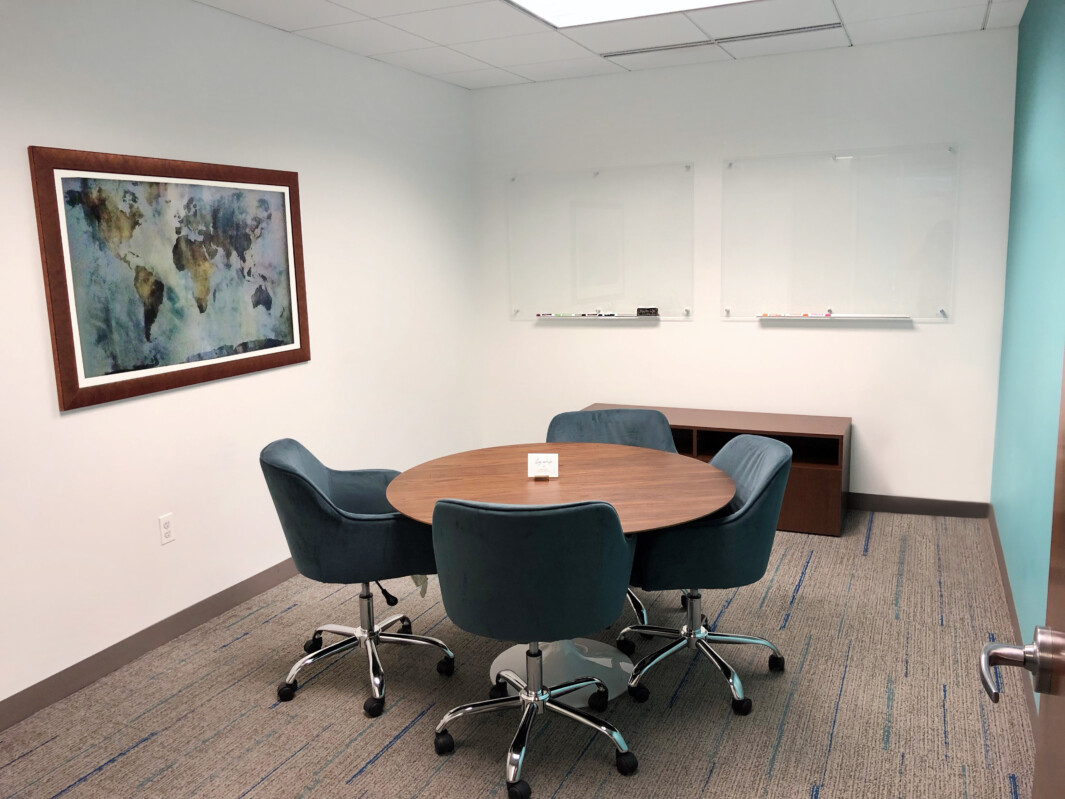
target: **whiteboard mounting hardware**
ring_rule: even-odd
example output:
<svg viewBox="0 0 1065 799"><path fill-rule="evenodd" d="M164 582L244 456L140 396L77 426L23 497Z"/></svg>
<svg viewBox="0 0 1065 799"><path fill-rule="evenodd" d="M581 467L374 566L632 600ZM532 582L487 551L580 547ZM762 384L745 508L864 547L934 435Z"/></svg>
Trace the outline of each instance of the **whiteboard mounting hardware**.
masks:
<svg viewBox="0 0 1065 799"><path fill-rule="evenodd" d="M759 321L773 322L778 321L820 321L841 320L874 321L904 321L913 320L911 315L865 314L839 314L828 312L830 313L804 314L761 314L756 317Z"/></svg>
<svg viewBox="0 0 1065 799"><path fill-rule="evenodd" d="M599 316L584 316L577 314L568 317L564 314L538 317L536 321L556 319L569 319L581 322L600 322L609 323L613 322L624 323L631 321L639 322L641 326L650 326L654 323L680 321L684 321L690 317L668 316L643 316L631 314L606 314Z"/></svg>

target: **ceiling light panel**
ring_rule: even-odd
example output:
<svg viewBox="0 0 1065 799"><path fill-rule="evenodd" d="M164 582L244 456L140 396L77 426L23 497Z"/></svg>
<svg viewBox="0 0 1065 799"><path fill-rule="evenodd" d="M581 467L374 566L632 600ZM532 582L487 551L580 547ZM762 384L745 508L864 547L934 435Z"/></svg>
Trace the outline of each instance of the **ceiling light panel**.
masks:
<svg viewBox="0 0 1065 799"><path fill-rule="evenodd" d="M514 3L558 28L643 17L746 2L751 0L700 0L696 2L680 0L510 0Z"/></svg>

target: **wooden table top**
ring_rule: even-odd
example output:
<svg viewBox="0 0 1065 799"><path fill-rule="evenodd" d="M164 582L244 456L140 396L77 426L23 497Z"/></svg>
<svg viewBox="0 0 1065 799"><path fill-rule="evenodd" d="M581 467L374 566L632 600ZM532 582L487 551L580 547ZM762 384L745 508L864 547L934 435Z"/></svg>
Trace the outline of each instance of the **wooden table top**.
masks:
<svg viewBox="0 0 1065 799"><path fill-rule="evenodd" d="M717 468L688 457L646 448L594 443L540 443L487 448L459 453L429 461L403 472L388 485L387 499L398 511L430 525L435 504L441 497L505 504L532 505L556 504L599 499L613 505L619 516L624 532L633 533L671 526L705 516L728 504L736 490L729 476ZM531 453L559 453L559 477L546 481L527 478L527 455Z"/></svg>

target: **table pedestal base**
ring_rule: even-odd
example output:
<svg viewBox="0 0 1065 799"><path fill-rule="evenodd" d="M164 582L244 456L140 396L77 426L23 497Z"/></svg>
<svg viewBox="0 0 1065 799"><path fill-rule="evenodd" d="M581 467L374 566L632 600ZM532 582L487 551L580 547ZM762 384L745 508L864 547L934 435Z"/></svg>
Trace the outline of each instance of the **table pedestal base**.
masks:
<svg viewBox="0 0 1065 799"><path fill-rule="evenodd" d="M632 661L614 646L590 639L580 638L542 644L541 649L542 656L543 686L549 687L582 677L597 677L607 685L610 700L626 694L628 680L633 668ZM494 660L490 669L490 679L494 683L498 672L503 669L511 669L520 677L526 679L526 653L529 646L522 644L507 649ZM586 707L588 698L594 689L590 688L566 695L560 701L579 707ZM515 694L514 688L509 688L509 694Z"/></svg>

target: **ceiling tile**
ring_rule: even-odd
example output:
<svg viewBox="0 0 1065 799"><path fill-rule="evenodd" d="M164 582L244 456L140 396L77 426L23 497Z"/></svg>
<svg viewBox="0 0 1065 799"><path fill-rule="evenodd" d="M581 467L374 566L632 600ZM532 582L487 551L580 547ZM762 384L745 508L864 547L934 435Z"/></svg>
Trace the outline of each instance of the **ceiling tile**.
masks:
<svg viewBox="0 0 1065 799"><path fill-rule="evenodd" d="M620 73L625 71L622 67L615 65L604 59L594 56L584 58L535 64L528 64L511 67L509 70L534 81L545 81L613 73Z"/></svg>
<svg viewBox="0 0 1065 799"><path fill-rule="evenodd" d="M986 27L989 28L1018 27L1027 4L1027 0L995 0L991 5Z"/></svg>
<svg viewBox="0 0 1065 799"><path fill-rule="evenodd" d="M332 0L330 1L371 18L377 18L400 14L410 13L468 4L477 0Z"/></svg>
<svg viewBox="0 0 1065 799"><path fill-rule="evenodd" d="M522 77L503 70L491 68L453 73L437 76L437 79L469 89L477 89L531 82Z"/></svg>
<svg viewBox="0 0 1065 799"><path fill-rule="evenodd" d="M834 0L845 25L869 20L933 12L941 12L978 4L973 0Z"/></svg>
<svg viewBox="0 0 1065 799"><path fill-rule="evenodd" d="M359 54L369 56L414 49L427 48L433 43L405 31L400 30L375 20L365 20L357 22L318 28L298 32L299 35Z"/></svg>
<svg viewBox="0 0 1065 799"><path fill-rule="evenodd" d="M494 39L455 45L454 49L493 65L502 66L574 59L588 56L590 51L555 31L528 35Z"/></svg>
<svg viewBox="0 0 1065 799"><path fill-rule="evenodd" d="M484 2L388 17L388 23L437 43L446 45L548 31L551 27L499 0Z"/></svg>
<svg viewBox="0 0 1065 799"><path fill-rule="evenodd" d="M986 4L918 14L912 14L848 24L847 29L854 44L864 44L901 39L977 30L982 27L986 10Z"/></svg>
<svg viewBox="0 0 1065 799"><path fill-rule="evenodd" d="M749 39L723 43L721 47L736 58L743 58L850 46L847 36L842 27L825 30Z"/></svg>
<svg viewBox="0 0 1065 799"><path fill-rule="evenodd" d="M326 0L198 0L198 2L287 31L292 31L305 28L349 22L365 18L349 9L340 7Z"/></svg>
<svg viewBox="0 0 1065 799"><path fill-rule="evenodd" d="M485 64L475 59L446 47L433 47L423 49L384 54L374 57L378 60L408 69L421 74L433 76L448 73L484 69Z"/></svg>
<svg viewBox="0 0 1065 799"><path fill-rule="evenodd" d="M839 23L840 19L831 0L759 0L755 1L688 12L687 16L710 36L716 39Z"/></svg>
<svg viewBox="0 0 1065 799"><path fill-rule="evenodd" d="M704 41L708 38L689 18L679 13L566 28L563 34L597 53L616 52Z"/></svg>
<svg viewBox="0 0 1065 799"><path fill-rule="evenodd" d="M732 57L718 46L708 44L688 47L681 47L612 57L609 60L629 70L638 70L701 63L724 60L728 60Z"/></svg>

